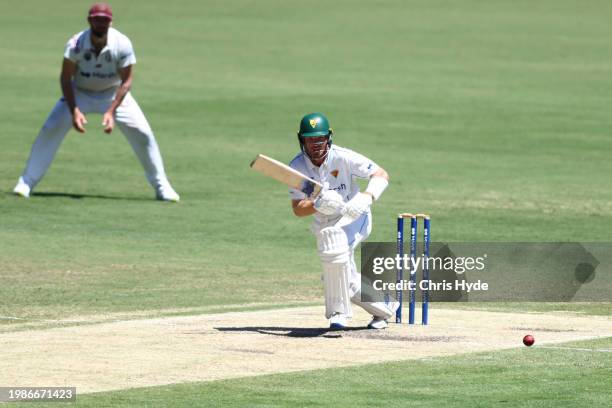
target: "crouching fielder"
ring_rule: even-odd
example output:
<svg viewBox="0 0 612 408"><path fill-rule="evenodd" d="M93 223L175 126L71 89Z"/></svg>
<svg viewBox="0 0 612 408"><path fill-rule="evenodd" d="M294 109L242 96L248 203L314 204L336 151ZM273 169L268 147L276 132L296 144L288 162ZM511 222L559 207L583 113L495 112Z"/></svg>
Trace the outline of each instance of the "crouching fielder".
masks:
<svg viewBox="0 0 612 408"><path fill-rule="evenodd" d="M316 237L318 253L322 264L325 293L326 318L330 319L330 329L343 329L347 324L347 319L352 317L351 303L357 304L373 316L368 327L372 329L383 329L388 326L387 321L395 312L399 304L395 302L387 303L380 302L372 303L361 302L361 280L354 258L354 249L369 236L372 227L371 204L380 197L388 184L388 176L385 170L364 156L345 148L332 144L333 132L326 117L319 113L311 113L302 118L298 135L301 151L291 162L289 166L323 184L326 189L313 201L297 190L291 188L290 195L294 214L299 217L314 215L312 230ZM370 180L365 192L360 192L356 181L358 178ZM350 222L337 223L341 218Z"/></svg>
<svg viewBox="0 0 612 408"><path fill-rule="evenodd" d="M75 35L66 45L60 78L63 96L57 103L48 117L32 147L26 166L13 191L17 195L27 198L48 170L65 136L72 127L80 133L84 133L87 120L85 115L91 113L103 114L102 124L106 133L111 133L116 124L128 140L144 169L147 180L155 190L157 200L178 202L180 198L168 181L157 142L146 118L130 92L133 76L133 66L136 60L131 41L124 35L112 27L113 14L109 5L104 3L96 3L89 9L88 20L90 28Z"/></svg>

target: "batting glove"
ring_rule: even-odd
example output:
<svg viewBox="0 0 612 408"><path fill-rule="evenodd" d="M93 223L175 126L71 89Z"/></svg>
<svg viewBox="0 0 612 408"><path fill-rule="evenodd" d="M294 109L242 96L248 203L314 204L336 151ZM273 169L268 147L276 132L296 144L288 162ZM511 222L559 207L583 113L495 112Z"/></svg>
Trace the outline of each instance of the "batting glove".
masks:
<svg viewBox="0 0 612 408"><path fill-rule="evenodd" d="M367 212L372 204L373 200L371 195L362 193L358 193L355 197L353 197L350 201L346 203L345 208L346 214L355 220Z"/></svg>
<svg viewBox="0 0 612 408"><path fill-rule="evenodd" d="M339 214L343 214L345 205L344 201L342 197L339 193L334 190L325 190L316 198L314 202L314 206L315 210L325 215L329 216Z"/></svg>

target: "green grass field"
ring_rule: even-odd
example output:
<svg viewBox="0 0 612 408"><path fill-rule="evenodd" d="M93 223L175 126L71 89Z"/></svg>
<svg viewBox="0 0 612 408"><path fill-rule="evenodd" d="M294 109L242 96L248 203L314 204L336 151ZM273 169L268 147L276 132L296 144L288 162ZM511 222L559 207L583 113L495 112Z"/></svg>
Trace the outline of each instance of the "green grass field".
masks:
<svg viewBox="0 0 612 408"><path fill-rule="evenodd" d="M434 241L610 241L612 228L612 160L612 117L608 111L612 93L609 2L547 1L488 2L404 1L182 1L175 4L160 0L114 1L115 27L132 38L138 60L133 92L155 131L170 179L183 200L178 205L156 202L129 145L118 131L109 136L102 133L100 116L91 115L86 135L69 132L49 172L28 201L10 195L36 134L60 93L58 78L64 43L84 27L88 3L73 0L58 2L3 0L0 5L0 88L3 96L0 107L0 330L11 328L17 318L28 321L115 312L163 314L170 310L264 303L322 303L319 266L307 220L293 217L285 188L249 170L249 161L260 152L288 162L299 150L295 135L301 115L313 111L326 112L336 133L335 143L369 155L389 172L392 184L374 208L373 240L392 241L397 211L428 211L431 215ZM233 406L438 406L452 398L458 406L609 406L610 353L584 354L541 349L510 351L462 357L100 394L79 398L84 406ZM610 315L611 304L508 306L533 310L571 310Z"/></svg>

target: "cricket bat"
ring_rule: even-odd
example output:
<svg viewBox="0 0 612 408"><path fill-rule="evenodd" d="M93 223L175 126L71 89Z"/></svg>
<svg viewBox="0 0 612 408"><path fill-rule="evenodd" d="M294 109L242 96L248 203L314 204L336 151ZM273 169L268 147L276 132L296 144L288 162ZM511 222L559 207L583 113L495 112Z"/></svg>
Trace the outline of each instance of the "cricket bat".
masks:
<svg viewBox="0 0 612 408"><path fill-rule="evenodd" d="M306 176L298 171L291 168L283 163L262 154L259 154L252 162L250 166L251 168L288 186L296 189L302 192L312 199L316 198L320 193L323 187L322 184ZM351 223L356 220L347 214L343 215L334 226L338 227L342 227Z"/></svg>
<svg viewBox="0 0 612 408"><path fill-rule="evenodd" d="M322 184L306 176L298 171L293 169L285 164L260 153L252 162L250 167L257 171L286 185L302 192L307 196L311 198L317 197L323 188Z"/></svg>

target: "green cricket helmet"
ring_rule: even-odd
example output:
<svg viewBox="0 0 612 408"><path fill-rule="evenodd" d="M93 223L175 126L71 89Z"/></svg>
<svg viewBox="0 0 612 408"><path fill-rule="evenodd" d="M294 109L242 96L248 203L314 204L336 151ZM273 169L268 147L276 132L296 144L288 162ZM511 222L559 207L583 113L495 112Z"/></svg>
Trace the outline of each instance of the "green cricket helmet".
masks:
<svg viewBox="0 0 612 408"><path fill-rule="evenodd" d="M317 137L326 136L328 139L328 146L331 146L333 131L326 116L320 113L311 113L306 115L301 119L300 128L297 134L302 151L304 151L304 138L309 137Z"/></svg>

